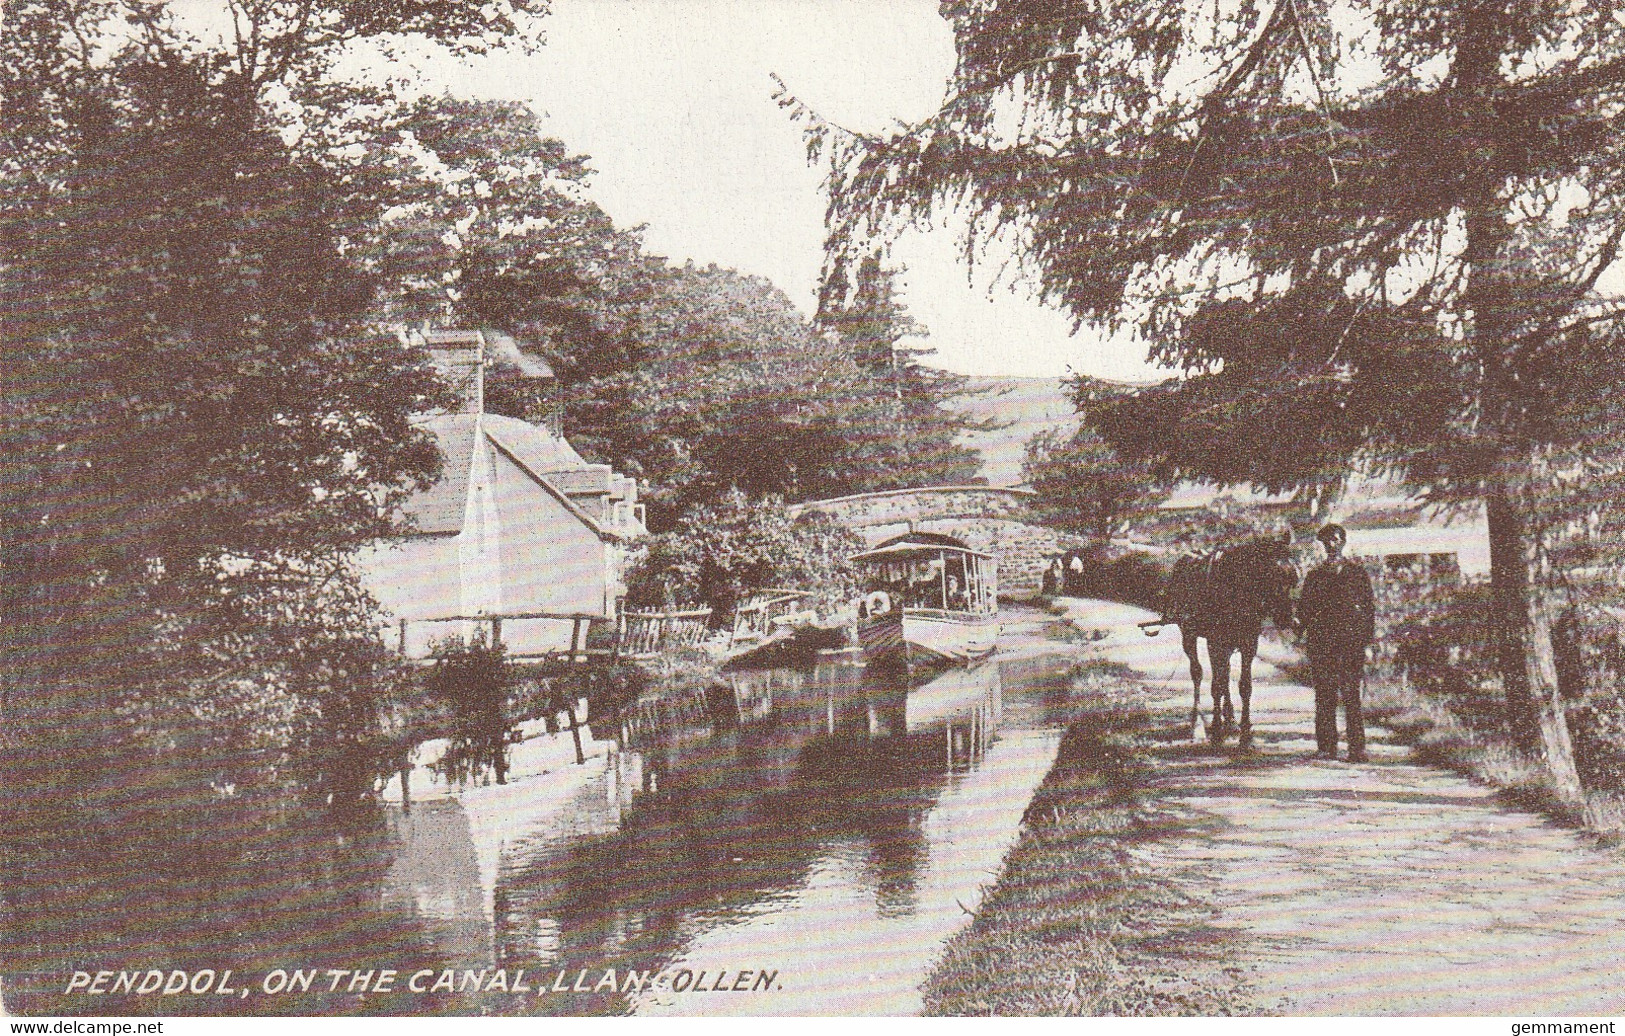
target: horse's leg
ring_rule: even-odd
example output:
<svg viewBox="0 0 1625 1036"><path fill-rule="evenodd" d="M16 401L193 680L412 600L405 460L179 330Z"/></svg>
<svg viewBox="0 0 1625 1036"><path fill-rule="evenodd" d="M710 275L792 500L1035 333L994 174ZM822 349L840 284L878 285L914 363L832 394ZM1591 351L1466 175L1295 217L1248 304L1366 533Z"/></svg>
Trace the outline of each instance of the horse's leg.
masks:
<svg viewBox="0 0 1625 1036"><path fill-rule="evenodd" d="M1240 735L1238 743L1241 748L1251 748L1252 740L1250 713L1250 701L1252 690L1251 668L1257 649L1257 641L1244 639L1240 647L1240 666L1238 683L1241 705Z"/></svg>
<svg viewBox="0 0 1625 1036"><path fill-rule="evenodd" d="M1197 635L1181 627L1182 645L1189 662L1189 669L1193 685L1193 700L1190 716L1190 739L1197 740L1200 720L1199 706L1201 685L1203 673L1199 657Z"/></svg>
<svg viewBox="0 0 1625 1036"><path fill-rule="evenodd" d="M1229 691L1229 647L1217 639L1208 638L1208 650L1210 669L1211 695L1213 706L1213 716L1209 731L1210 741L1219 745L1233 723L1233 711Z"/></svg>

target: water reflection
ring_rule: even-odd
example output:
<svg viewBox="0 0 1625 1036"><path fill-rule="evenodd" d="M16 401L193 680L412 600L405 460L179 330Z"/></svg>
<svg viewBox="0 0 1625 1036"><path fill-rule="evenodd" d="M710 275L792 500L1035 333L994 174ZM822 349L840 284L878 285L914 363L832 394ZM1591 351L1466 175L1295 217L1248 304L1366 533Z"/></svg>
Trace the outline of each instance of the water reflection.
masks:
<svg viewBox="0 0 1625 1036"><path fill-rule="evenodd" d="M1057 736L1051 730L1000 732L1004 692L998 665L989 661L912 687L844 665L731 674L728 686L646 699L608 728L592 726L588 763L465 793L460 800L421 805L397 823L402 849L388 877L386 899L413 906L437 954L455 968L525 970L537 993L475 998L477 1009L509 1013L904 1011L939 942L962 922L1018 826L1022 808L1053 757ZM779 971L773 991L724 995L626 989L626 973L670 973L679 969ZM599 982L608 968L616 971L616 989L577 991ZM562 971L570 991L547 991Z"/></svg>

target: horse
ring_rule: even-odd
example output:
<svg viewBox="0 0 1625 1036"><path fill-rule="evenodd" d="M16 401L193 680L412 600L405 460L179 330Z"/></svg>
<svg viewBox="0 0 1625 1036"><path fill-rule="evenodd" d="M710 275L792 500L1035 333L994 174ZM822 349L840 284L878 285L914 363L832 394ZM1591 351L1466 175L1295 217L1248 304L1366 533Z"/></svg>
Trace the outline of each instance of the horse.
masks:
<svg viewBox="0 0 1625 1036"><path fill-rule="evenodd" d="M1160 622L1145 625L1178 624L1193 683L1193 701L1190 719L1192 741L1198 737L1202 672L1197 645L1198 637L1208 641L1213 719L1208 728L1210 742L1218 746L1236 723L1229 685L1230 658L1240 651L1239 689L1241 706L1238 747L1251 747L1251 669L1266 615L1281 631L1293 628L1292 593L1297 583L1297 570L1290 557L1290 532L1278 538L1265 537L1203 555L1182 555L1176 562L1163 589Z"/></svg>

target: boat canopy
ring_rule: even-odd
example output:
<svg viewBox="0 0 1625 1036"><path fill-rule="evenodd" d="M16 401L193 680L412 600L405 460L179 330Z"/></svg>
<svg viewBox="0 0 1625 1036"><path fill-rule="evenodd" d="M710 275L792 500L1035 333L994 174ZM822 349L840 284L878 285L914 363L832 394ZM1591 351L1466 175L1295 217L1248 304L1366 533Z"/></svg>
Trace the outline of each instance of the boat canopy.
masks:
<svg viewBox="0 0 1625 1036"><path fill-rule="evenodd" d="M905 560L913 556L935 558L941 551L948 550L959 552L980 558L991 559L993 555L976 550L953 538L941 534L925 533L908 533L885 541L873 548L848 557L853 562Z"/></svg>

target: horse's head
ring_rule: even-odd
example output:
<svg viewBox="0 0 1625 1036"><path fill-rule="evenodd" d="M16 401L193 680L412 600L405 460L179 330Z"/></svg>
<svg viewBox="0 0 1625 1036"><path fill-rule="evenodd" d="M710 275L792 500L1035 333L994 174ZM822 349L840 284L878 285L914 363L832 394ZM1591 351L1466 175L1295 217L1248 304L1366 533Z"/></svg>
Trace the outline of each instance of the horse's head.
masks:
<svg viewBox="0 0 1625 1036"><path fill-rule="evenodd" d="M1254 542L1258 561L1257 584L1260 594L1261 611L1271 617L1278 629L1287 630L1293 627L1293 593L1298 583L1298 571L1291 552L1291 536L1289 531L1282 536L1265 538Z"/></svg>

